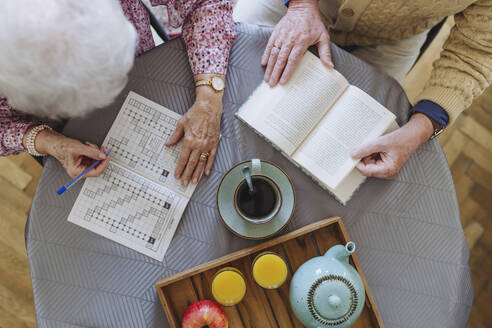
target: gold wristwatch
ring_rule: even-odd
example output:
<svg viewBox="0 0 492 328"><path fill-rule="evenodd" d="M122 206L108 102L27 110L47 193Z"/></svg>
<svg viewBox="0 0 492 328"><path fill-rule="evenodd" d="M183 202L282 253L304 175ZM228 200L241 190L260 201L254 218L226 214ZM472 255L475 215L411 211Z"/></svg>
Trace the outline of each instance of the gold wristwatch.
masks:
<svg viewBox="0 0 492 328"><path fill-rule="evenodd" d="M205 79L199 80L195 82L195 86L211 86L214 91L219 92L223 91L225 88L225 83L223 79L217 76L215 76L209 79Z"/></svg>

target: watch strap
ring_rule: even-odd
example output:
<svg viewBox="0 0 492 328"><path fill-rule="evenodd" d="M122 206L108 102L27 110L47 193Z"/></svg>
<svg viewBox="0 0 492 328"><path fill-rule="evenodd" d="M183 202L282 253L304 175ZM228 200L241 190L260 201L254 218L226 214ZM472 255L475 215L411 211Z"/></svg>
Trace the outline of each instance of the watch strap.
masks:
<svg viewBox="0 0 492 328"><path fill-rule="evenodd" d="M199 80L195 82L195 86L211 86L212 84L212 79L202 79L204 80Z"/></svg>

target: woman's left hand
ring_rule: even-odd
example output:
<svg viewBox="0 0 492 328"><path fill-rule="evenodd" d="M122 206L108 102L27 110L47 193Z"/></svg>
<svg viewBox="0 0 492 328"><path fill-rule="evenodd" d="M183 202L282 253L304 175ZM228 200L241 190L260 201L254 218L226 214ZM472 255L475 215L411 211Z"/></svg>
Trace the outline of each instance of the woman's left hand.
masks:
<svg viewBox="0 0 492 328"><path fill-rule="evenodd" d="M197 87L196 98L195 102L185 115L179 120L175 131L164 145L171 146L176 144L184 137L181 153L174 174L176 179L180 179L182 186L186 187L190 181L197 183L203 171L209 176L216 155L217 149L220 139L220 126L222 111L222 96L223 92L217 92L207 86Z"/></svg>

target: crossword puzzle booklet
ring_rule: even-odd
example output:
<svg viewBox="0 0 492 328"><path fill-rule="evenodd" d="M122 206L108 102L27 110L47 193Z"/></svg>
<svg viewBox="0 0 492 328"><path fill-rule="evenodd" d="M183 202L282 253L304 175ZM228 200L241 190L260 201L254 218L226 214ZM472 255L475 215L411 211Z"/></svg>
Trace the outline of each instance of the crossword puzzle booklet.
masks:
<svg viewBox="0 0 492 328"><path fill-rule="evenodd" d="M184 211L197 185L191 184L186 188L182 187L173 174L181 148L181 144L171 147L165 147L164 143L172 133L181 116L176 113L133 92L130 92L102 145L112 150L110 164L101 177L87 178L67 220L73 223L153 258L162 261Z"/></svg>

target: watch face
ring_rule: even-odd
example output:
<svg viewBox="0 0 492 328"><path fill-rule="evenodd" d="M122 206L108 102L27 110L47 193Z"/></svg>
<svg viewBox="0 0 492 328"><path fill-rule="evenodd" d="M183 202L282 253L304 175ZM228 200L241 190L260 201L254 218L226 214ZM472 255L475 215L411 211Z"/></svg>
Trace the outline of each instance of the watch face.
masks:
<svg viewBox="0 0 492 328"><path fill-rule="evenodd" d="M212 80L212 86L215 90L220 91L222 91L225 87L224 82L221 78L217 77L213 77Z"/></svg>

